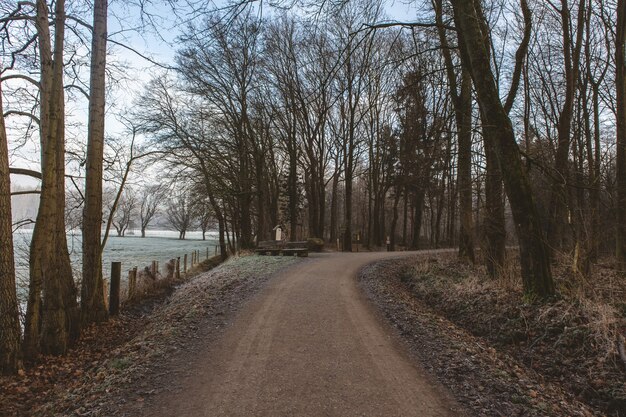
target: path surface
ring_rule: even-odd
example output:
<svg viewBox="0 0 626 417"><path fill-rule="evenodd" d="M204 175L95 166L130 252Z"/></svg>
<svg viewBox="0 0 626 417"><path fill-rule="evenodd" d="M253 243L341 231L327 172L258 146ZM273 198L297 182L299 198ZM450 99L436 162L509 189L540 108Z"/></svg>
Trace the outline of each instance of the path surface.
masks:
<svg viewBox="0 0 626 417"><path fill-rule="evenodd" d="M356 273L365 264L396 254L376 253L332 254L313 254L309 259L275 277L236 317L221 339L209 346L201 356L190 361L187 376L182 383L182 389L163 394L144 411L151 416L446 416L458 415L458 406L442 388L413 363L401 344L368 303L357 286Z"/></svg>

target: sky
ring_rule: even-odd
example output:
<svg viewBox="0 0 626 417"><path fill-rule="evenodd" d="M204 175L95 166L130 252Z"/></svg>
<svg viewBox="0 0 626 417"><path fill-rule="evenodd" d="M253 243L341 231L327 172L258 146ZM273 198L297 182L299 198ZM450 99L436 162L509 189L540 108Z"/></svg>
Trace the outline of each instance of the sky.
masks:
<svg viewBox="0 0 626 417"><path fill-rule="evenodd" d="M109 42L109 62L123 63L127 68L124 81L116 88L112 90L108 100L106 127L107 135L123 135L124 127L119 120L118 113L127 113L136 103L136 98L153 75L162 70L141 55L168 66L173 64L177 46L176 39L185 27L174 15L171 9L162 2L154 2L156 6L146 9L151 18L143 18L137 7L130 6L131 2L114 0L110 2L108 25L110 39L128 46L127 48ZM31 142L12 155L11 162L13 166L25 167L38 170L38 145ZM386 5L386 11L391 20L406 21L414 20L417 13L413 2L397 1L388 1ZM76 134L85 142L87 123L87 100L82 100L77 103L68 105L72 117L80 126ZM28 177L12 175L12 188L30 189L39 187L39 181ZM21 207L32 205L33 198L20 197L13 200L21 212L25 210ZM266 16L273 12L265 5L262 13ZM9 131L10 138L13 133ZM142 27L141 31L136 29Z"/></svg>

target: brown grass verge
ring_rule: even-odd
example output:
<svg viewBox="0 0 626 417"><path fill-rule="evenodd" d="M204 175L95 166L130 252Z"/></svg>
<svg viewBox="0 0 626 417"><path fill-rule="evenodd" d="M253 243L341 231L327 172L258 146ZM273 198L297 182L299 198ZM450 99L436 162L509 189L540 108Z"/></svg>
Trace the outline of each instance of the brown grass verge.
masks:
<svg viewBox="0 0 626 417"><path fill-rule="evenodd" d="M457 325L486 340L495 347L510 354L551 382L557 383L599 412L614 416L626 416L626 369L618 351L618 342L626 331L626 281L623 274L607 263L595 268L591 277L584 279L571 270L563 258L553 266L559 296L548 303L524 303L517 264L512 256L501 280L490 280L482 267L473 267L459 261L453 254L414 258L405 261L398 278L416 298L433 308Z"/></svg>

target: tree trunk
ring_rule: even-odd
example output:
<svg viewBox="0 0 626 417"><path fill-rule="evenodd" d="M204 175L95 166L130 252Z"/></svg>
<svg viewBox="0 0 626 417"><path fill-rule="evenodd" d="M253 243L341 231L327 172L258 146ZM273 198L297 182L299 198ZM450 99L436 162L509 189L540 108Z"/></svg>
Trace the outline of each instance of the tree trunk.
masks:
<svg viewBox="0 0 626 417"><path fill-rule="evenodd" d="M471 96L472 90L471 77L466 68L462 72L461 91L458 100L458 110L456 110L456 115L458 131L458 163L457 182L459 187L460 219L459 252L459 258L466 259L472 263L475 263L474 246L474 234L472 200L471 159L472 135L471 129L472 115L472 101Z"/></svg>
<svg viewBox="0 0 626 417"><path fill-rule="evenodd" d="M404 186L404 190L403 213L403 225L402 244L405 248L407 246L408 238L408 203L408 191L406 186Z"/></svg>
<svg viewBox="0 0 626 417"><path fill-rule="evenodd" d="M72 339L78 337L79 325L75 322L76 296L66 239L64 217L65 200L64 183L64 110L63 77L64 28L65 20L64 2L60 1L55 4L55 20L54 57L52 53L48 10L46 2L39 0L37 4L37 27L40 50L41 67L40 96L40 135L42 154L42 185L39 208L31 245L29 298L27 308L25 327L24 353L27 358L32 359L40 352L51 354L60 354L65 353Z"/></svg>
<svg viewBox="0 0 626 417"><path fill-rule="evenodd" d="M494 144L497 139L496 134L488 123L485 116L481 114L481 119L483 119L483 128L484 146L486 158L485 195L485 211L483 220L484 240L485 249L484 252L484 260L488 274L492 278L497 278L501 272L505 261L505 247L506 237L505 222L504 201L502 189L502 176Z"/></svg>
<svg viewBox="0 0 626 417"><path fill-rule="evenodd" d="M338 209L338 193L339 173L335 172L333 176L332 183L331 197L330 218L330 232L329 243L334 244L337 238Z"/></svg>
<svg viewBox="0 0 626 417"><path fill-rule="evenodd" d="M474 228L472 214L471 152L472 140L472 94L471 75L466 68L461 70L461 88L459 92L453 61L445 29L443 25L443 11L442 0L434 1L436 21L438 25L438 33L446 68L446 73L450 87L458 134L458 164L457 181L459 189L460 220L459 255L460 259L466 259L472 263L475 263L474 244Z"/></svg>
<svg viewBox="0 0 626 417"><path fill-rule="evenodd" d="M85 188L85 199L83 215L83 277L81 291L81 313L83 325L94 322L101 322L109 318L105 307L103 293L101 230L102 226L102 196L105 102L105 84L107 29L107 0L94 0L94 20L92 40L90 86L88 135Z"/></svg>
<svg viewBox="0 0 626 417"><path fill-rule="evenodd" d="M563 106L560 113L557 126L558 138L555 159L555 167L558 180L553 184L551 192L550 209L551 221L547 236L551 249L561 248L564 237L564 227L573 213L568 213L568 193L567 186L569 178L569 159L571 139L571 127L573 116L573 108L576 92L576 84L578 80L579 60L585 21L585 1L580 1L577 30L577 38L572 52L572 44L570 22L570 8L567 0L561 0L562 43L564 56L565 78L566 83L565 88Z"/></svg>
<svg viewBox="0 0 626 417"><path fill-rule="evenodd" d="M0 120L0 374L11 374L17 372L20 358L20 325L16 291L12 227L10 183L8 152L8 142L4 120L4 116ZM1 84L0 87L0 114L3 114L2 95Z"/></svg>
<svg viewBox="0 0 626 417"><path fill-rule="evenodd" d="M626 269L626 55L626 0L618 0L617 7L616 48L615 56L616 68L617 127L616 150L617 200L616 206L617 210L617 219L616 252L617 260L622 270Z"/></svg>
<svg viewBox="0 0 626 417"><path fill-rule="evenodd" d="M413 231L411 247L412 250L416 250L420 249L420 236L424 203L425 196L426 190L422 188L416 190L414 198L414 206Z"/></svg>
<svg viewBox="0 0 626 417"><path fill-rule="evenodd" d="M393 215L390 228L390 234L389 238L390 248L389 246L390 251L395 251L396 237L396 230L398 218L398 207L401 193L400 191L400 187L395 187L394 192L395 196L394 197L393 211Z"/></svg>
<svg viewBox="0 0 626 417"><path fill-rule="evenodd" d="M550 268L549 253L544 237L539 216L534 201L529 181L522 166L520 153L515 137L511 121L500 100L495 79L492 72L489 53L484 41L490 35L483 32L481 25L486 25L485 19L476 0L453 0L454 18L459 37L463 64L469 68L475 85L479 104L488 124L494 128L494 139L493 144L503 177L505 188L511 205L520 245L520 259L524 292L530 298L551 296L554 292L554 285Z"/></svg>
<svg viewBox="0 0 626 417"><path fill-rule="evenodd" d="M344 205L345 209L344 222L343 251L348 252L352 252L352 190L353 192L351 158L345 158L351 160L346 164L345 171L345 200Z"/></svg>

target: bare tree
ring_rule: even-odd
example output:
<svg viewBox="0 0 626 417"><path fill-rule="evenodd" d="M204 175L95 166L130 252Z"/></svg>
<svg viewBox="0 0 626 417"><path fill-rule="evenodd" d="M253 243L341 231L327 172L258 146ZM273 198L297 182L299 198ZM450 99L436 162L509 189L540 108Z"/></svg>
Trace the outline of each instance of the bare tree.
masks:
<svg viewBox="0 0 626 417"><path fill-rule="evenodd" d="M510 118L500 100L490 62L488 27L479 2L475 0L452 0L454 18L459 38L463 63L470 71L475 86L479 104L485 121L493 130L492 142L488 146L494 147L502 173L505 187L512 209L520 245L522 277L525 292L532 297L546 297L554 294L554 285L550 266L549 253L528 178L522 166L521 157Z"/></svg>
<svg viewBox="0 0 626 417"><path fill-rule="evenodd" d="M112 223L117 233L118 237L125 237L126 231L130 225L133 217L136 213L137 199L135 193L127 188L121 198L117 207Z"/></svg>
<svg viewBox="0 0 626 417"><path fill-rule="evenodd" d="M190 199L185 193L182 193L171 200L168 205L166 211L166 216L169 223L173 228L179 232L179 239L184 240L186 236L186 232L192 227L195 209L193 204Z"/></svg>
<svg viewBox="0 0 626 417"><path fill-rule="evenodd" d="M199 199L194 202L193 206L195 211L194 216L197 220L199 226L202 232L202 239L206 241L206 234L209 229L214 226L214 222L215 216L211 208L210 203L201 199Z"/></svg>
<svg viewBox="0 0 626 417"><path fill-rule="evenodd" d="M141 192L139 206L139 216L141 232L141 237L145 238L147 228L158 212L160 206L165 196L166 188L161 184L147 185Z"/></svg>

